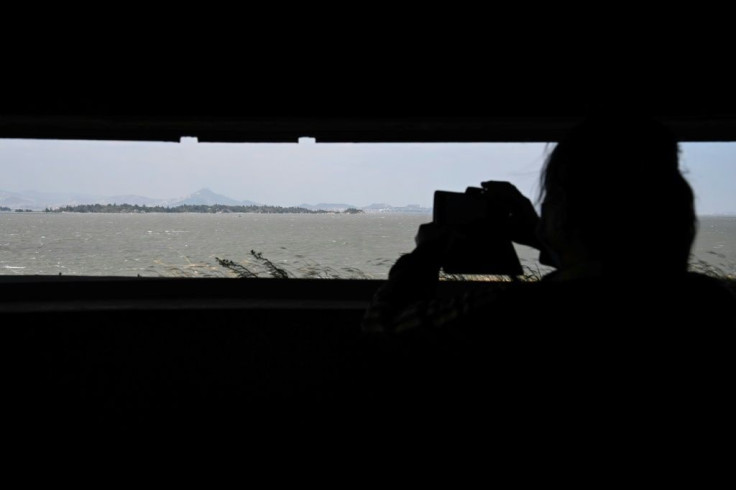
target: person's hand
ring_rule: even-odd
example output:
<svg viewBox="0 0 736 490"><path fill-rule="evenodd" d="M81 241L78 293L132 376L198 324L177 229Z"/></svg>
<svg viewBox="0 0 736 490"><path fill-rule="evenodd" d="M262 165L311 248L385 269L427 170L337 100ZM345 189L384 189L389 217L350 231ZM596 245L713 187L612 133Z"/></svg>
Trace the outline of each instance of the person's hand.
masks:
<svg viewBox="0 0 736 490"><path fill-rule="evenodd" d="M509 230L511 240L517 243L540 249L541 245L537 235L537 229L539 221L539 217L531 201L527 198L512 184L508 182L489 181L480 183L492 199L497 200L505 205L509 207Z"/></svg>
<svg viewBox="0 0 736 490"><path fill-rule="evenodd" d="M425 255L430 256L434 261L439 261L446 256L450 249L453 240L457 239L456 235L456 231L436 224L435 222L429 222L419 226L417 233L415 237L416 250Z"/></svg>

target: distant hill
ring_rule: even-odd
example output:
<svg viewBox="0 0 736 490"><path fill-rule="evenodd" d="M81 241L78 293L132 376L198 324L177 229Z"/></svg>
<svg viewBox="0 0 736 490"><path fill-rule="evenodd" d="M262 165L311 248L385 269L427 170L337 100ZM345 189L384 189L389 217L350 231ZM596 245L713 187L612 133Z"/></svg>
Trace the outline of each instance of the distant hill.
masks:
<svg viewBox="0 0 736 490"><path fill-rule="evenodd" d="M310 210L338 211L343 211L347 209L360 209L358 206L350 204L340 203L320 203L316 204L302 204L298 206Z"/></svg>
<svg viewBox="0 0 736 490"><path fill-rule="evenodd" d="M207 188L203 188L192 194L182 199L171 201L167 203L168 206L191 205L213 205L218 204L230 206L234 206L243 205L243 206L258 205L256 202L244 200L245 201L239 201L216 193Z"/></svg>
<svg viewBox="0 0 736 490"><path fill-rule="evenodd" d="M34 209L36 203L33 199L18 193L4 191L0 191L0 207L5 207L13 209Z"/></svg>
<svg viewBox="0 0 736 490"><path fill-rule="evenodd" d="M392 207L391 205L384 203L374 203L367 206L365 206L361 209L368 211L369 210L376 210L391 209Z"/></svg>
<svg viewBox="0 0 736 490"><path fill-rule="evenodd" d="M72 193L49 193L34 191L11 192L0 190L0 206L7 207L14 209L21 209L40 210L68 205L73 205L98 202L99 197Z"/></svg>
<svg viewBox="0 0 736 490"><path fill-rule="evenodd" d="M200 190L183 198L165 199L151 198L134 194L107 196L99 196L75 193L65 193L61 192L51 193L32 191L13 192L0 190L0 206L15 209L43 210L47 208L53 209L68 206L99 204L127 204L143 206L175 206L184 204L195 205L213 205L217 204L228 205L258 205L252 201L238 201L216 193L208 189L200 189Z"/></svg>
<svg viewBox="0 0 736 490"><path fill-rule="evenodd" d="M33 191L14 192L0 190L0 207L6 207L12 209L28 209L36 211L41 211L45 209L56 209L68 206L125 204L152 207L156 206L173 207L184 205L205 206L221 205L230 206L260 206L264 204L246 200L237 200L215 192L207 188L203 188L185 197L166 199L151 198L134 194L107 196L97 196L74 193L49 193ZM431 214L431 208L423 208L417 205L395 206L385 203L376 203L363 207L347 203L320 203L316 204L302 204L297 207L315 211L342 212L348 209L357 209L369 213L398 213Z"/></svg>
<svg viewBox="0 0 736 490"><path fill-rule="evenodd" d="M168 201L163 199L157 199L134 195L117 195L101 199L92 204L127 204L143 206L161 206L168 205Z"/></svg>
<svg viewBox="0 0 736 490"><path fill-rule="evenodd" d="M432 214L432 208L425 208L415 204L411 204L406 206L394 206L384 203L376 203L360 208L367 213L400 213L423 214Z"/></svg>
<svg viewBox="0 0 736 490"><path fill-rule="evenodd" d="M342 212L348 209L356 209L364 211L366 213L401 213L424 214L432 214L432 208L424 208L418 205L411 204L406 206L395 206L385 203L376 203L362 207L351 204L341 203L320 203L318 204L302 204L298 206L304 208L311 210L320 210L336 212Z"/></svg>

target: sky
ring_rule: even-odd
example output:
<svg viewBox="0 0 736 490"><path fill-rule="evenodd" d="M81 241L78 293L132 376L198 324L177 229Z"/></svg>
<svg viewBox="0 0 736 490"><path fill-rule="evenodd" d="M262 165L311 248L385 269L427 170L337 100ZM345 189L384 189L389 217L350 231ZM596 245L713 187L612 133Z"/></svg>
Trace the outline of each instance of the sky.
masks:
<svg viewBox="0 0 736 490"><path fill-rule="evenodd" d="M410 204L431 207L434 189L460 191L486 180L509 180L534 201L537 195L540 169L553 144L539 143L467 143L322 144L307 140L291 144L199 143L188 137L177 143L149 142L34 140L0 140L0 191L73 192L97 196L134 195L165 199L181 198L204 187L235 199L282 206L323 203L344 203L359 206L380 203L402 206ZM699 214L736 214L736 143L682 143L681 167L695 190Z"/></svg>

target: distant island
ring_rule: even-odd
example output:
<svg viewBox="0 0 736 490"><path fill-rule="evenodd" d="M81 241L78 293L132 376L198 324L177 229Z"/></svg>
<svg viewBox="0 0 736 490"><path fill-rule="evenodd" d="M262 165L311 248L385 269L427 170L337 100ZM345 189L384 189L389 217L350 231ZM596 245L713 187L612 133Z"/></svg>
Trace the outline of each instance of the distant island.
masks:
<svg viewBox="0 0 736 490"><path fill-rule="evenodd" d="M306 213L313 212L338 214L377 214L431 214L431 208L425 208L417 204L410 204L403 206L396 206L386 203L375 203L365 206L360 206L344 202L320 202L316 204L296 203L286 205L268 204L246 200L237 200L224 195L218 194L207 188L203 188L184 197L167 199L153 198L132 194L105 196L96 196L72 193L48 193L32 191L16 192L0 190L0 212L16 211L47 212L103 213L223 213L227 212L250 213Z"/></svg>
<svg viewBox="0 0 736 490"><path fill-rule="evenodd" d="M47 207L43 212L54 213L211 213L250 213L273 214L359 214L365 211L354 208L349 208L343 211L312 210L300 207L286 207L262 205L223 205L219 204L209 205L201 205L187 204L170 207L166 206L151 206L132 204L82 204L84 205L65 206L52 209Z"/></svg>

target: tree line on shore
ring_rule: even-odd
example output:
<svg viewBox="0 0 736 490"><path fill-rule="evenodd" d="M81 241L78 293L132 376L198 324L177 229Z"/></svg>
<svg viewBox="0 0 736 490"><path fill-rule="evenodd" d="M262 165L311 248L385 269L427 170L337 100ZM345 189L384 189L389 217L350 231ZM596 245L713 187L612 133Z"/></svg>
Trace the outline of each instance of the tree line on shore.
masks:
<svg viewBox="0 0 736 490"><path fill-rule="evenodd" d="M307 214L333 214L336 212L321 210L312 210L300 207L287 207L263 205L222 205L218 204L212 205L179 205L172 207L123 204L84 204L82 205L66 206L52 209L47 207L44 212L59 213L63 212L76 213L259 213L282 214L292 213ZM350 208L340 212L344 214L353 214L364 213L360 209Z"/></svg>

